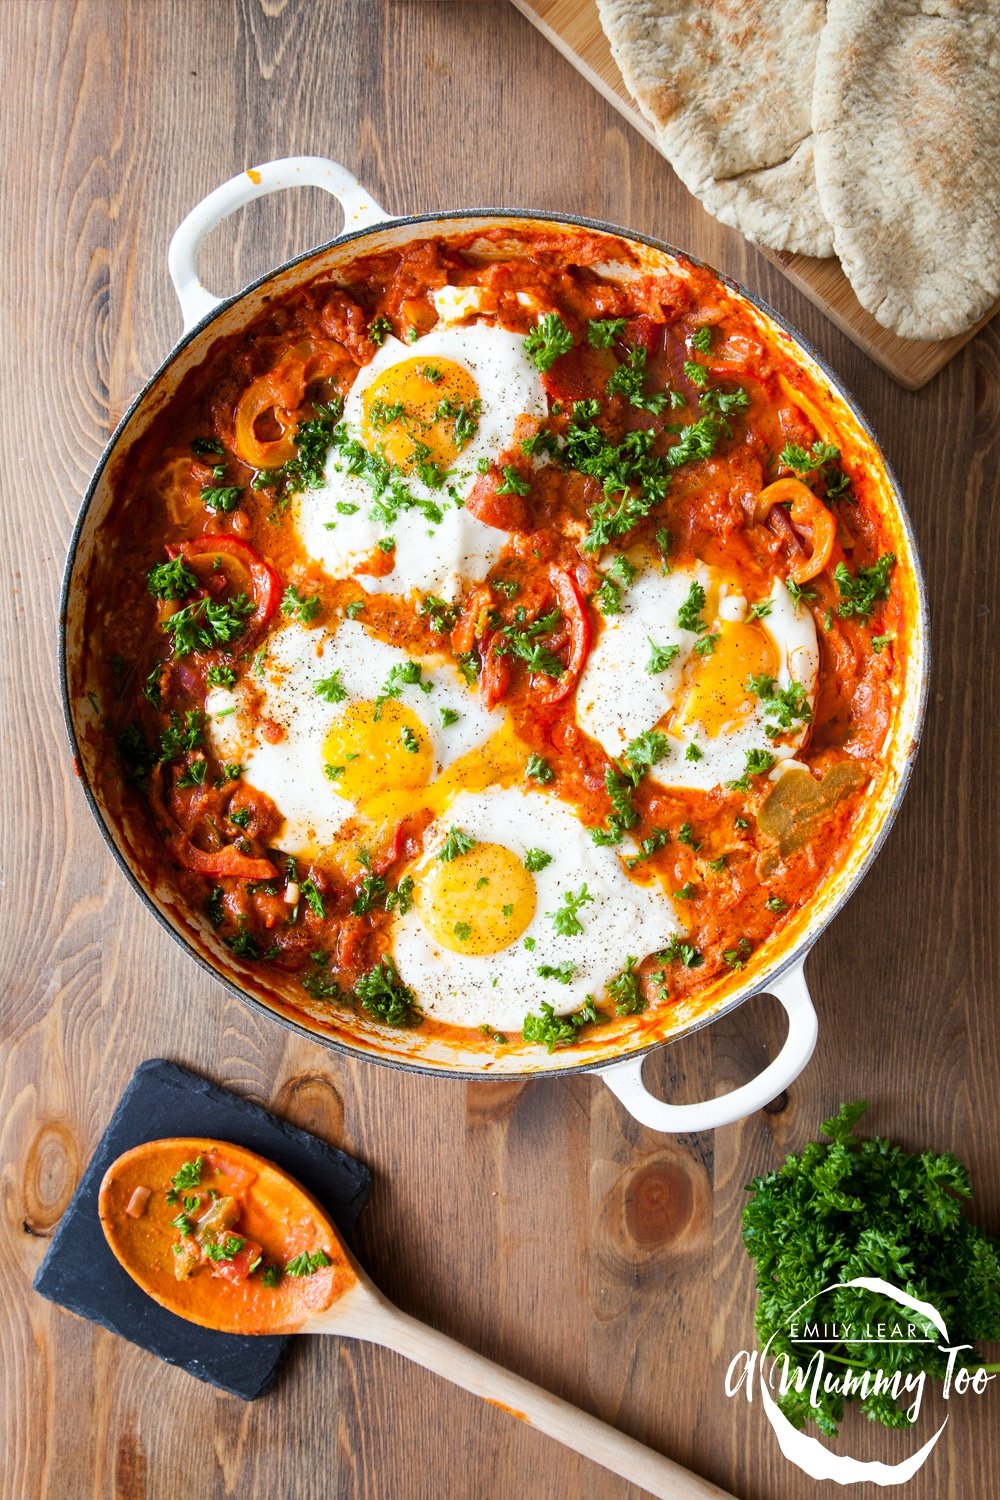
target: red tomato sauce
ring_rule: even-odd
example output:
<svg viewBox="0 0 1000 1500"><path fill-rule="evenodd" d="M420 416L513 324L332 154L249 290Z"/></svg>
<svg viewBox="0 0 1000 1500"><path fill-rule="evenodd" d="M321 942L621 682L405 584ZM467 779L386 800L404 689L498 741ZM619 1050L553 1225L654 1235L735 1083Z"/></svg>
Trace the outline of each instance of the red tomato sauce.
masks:
<svg viewBox="0 0 1000 1500"><path fill-rule="evenodd" d="M859 612L836 578L860 579L891 552L891 535L866 458L841 433L816 384L709 272L679 262L678 270L612 281L592 267L608 246L580 235L538 238L528 255L484 260L484 235L448 244L435 239L355 262L344 285L318 280L272 303L242 334L219 341L122 465L112 543L106 551L101 612L108 657L108 757L148 815L151 860L246 962L302 977L313 999L346 1005L358 979L391 954L392 914L379 905L357 915L359 885L322 861L290 863L281 846L282 811L241 775L228 776L203 735L183 736L202 710L210 677L251 681L253 661L277 623L286 586L318 601L319 619L330 628L359 602L367 631L411 653L451 652L477 674L483 699L506 707L527 750L544 757L554 774L550 787L590 827L609 819L608 755L576 722L576 683L606 622L597 601L605 558L640 541L661 552L665 569L701 562L735 568L755 599L795 573L809 575L798 604L815 620L820 656L819 684L808 734L795 759L808 767L809 779L754 777L746 789L666 790L647 776L632 791L635 843L667 835L642 864L643 877L698 894L678 904L696 961L648 959L641 969L646 1000L661 1005L692 994L738 966L803 906L845 854L865 792L877 778L905 664L906 618L890 561ZM474 516L505 534L501 557L486 579L471 579L442 633L415 601L365 592L356 576L333 580L304 554L281 491L267 477L297 455L300 426L337 407L387 331L415 341L437 323L433 292L444 285L478 287L487 321L529 336L543 308L556 315L573 341L541 374L550 409L546 421L523 420L466 500ZM661 499L602 550L585 545L605 493L601 481L564 460L578 402L595 402L600 441L615 444L644 431L661 459L699 421L715 420L710 450L672 469ZM228 642L178 655L165 624L178 609L236 598L243 611ZM558 679L532 673L498 646L517 609L532 618L556 608L560 624L546 641L562 667ZM371 871L392 891L419 850L426 819L406 819L375 855ZM639 349L645 362L641 393L672 392L670 404L656 412L607 387ZM188 562L197 586L182 600L151 596L148 571L172 558ZM798 478L800 503L760 504L769 484ZM560 458L537 468L521 446L527 438L548 443ZM603 348L590 342L590 320L619 320ZM357 573L392 566L378 551ZM308 883L318 900L288 899ZM173 727L174 754L156 753ZM810 455L797 472L788 452Z"/></svg>

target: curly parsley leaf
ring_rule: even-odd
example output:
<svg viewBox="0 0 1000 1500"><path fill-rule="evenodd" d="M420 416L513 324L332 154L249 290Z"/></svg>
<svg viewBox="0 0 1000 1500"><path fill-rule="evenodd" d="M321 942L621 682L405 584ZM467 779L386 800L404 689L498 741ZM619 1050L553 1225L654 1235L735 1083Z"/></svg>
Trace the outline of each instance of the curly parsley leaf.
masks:
<svg viewBox="0 0 1000 1500"><path fill-rule="evenodd" d="M178 600L184 598L196 588L198 583L197 576L186 564L182 557L177 557L165 562L155 565L147 571L147 587L150 594L159 599L166 600Z"/></svg>
<svg viewBox="0 0 1000 1500"><path fill-rule="evenodd" d="M809 1322L843 1329L848 1321L862 1327L899 1321L899 1306L864 1288L840 1288L815 1299L821 1289L862 1276L885 1279L903 1287L918 1287L920 1297L946 1312L950 1344L973 1344L1000 1338L1000 1261L997 1241L969 1222L962 1205L973 1197L968 1171L952 1153L908 1152L885 1138L859 1138L855 1130L867 1106L864 1102L846 1104L819 1128L828 1141L808 1143L800 1153L789 1155L777 1170L752 1180L743 1219L743 1241L755 1268L758 1298L755 1321L759 1342L786 1359L793 1376L816 1360L818 1349L792 1338L788 1329L806 1301ZM860 1377L879 1368L912 1380L923 1374L942 1379L947 1365L936 1329L927 1323L927 1342L857 1343L823 1347L824 1359L833 1358L838 1375L849 1371L858 1382L850 1397L867 1417L889 1427L908 1426L906 1416L891 1398L863 1394ZM790 1394L780 1402L796 1428L811 1419L823 1432L834 1436L846 1410L845 1394L819 1388L815 1406ZM973 1346L962 1359L970 1368L979 1363Z"/></svg>
<svg viewBox="0 0 1000 1500"><path fill-rule="evenodd" d="M859 568L857 574L852 575L843 562L839 562L834 571L834 577L841 599L836 612L843 617L856 617L865 621L870 617L877 603L888 599L890 588L890 575L896 561L895 553L884 553L872 566Z"/></svg>
<svg viewBox="0 0 1000 1500"><path fill-rule="evenodd" d="M573 345L573 336L557 313L552 312L545 315L526 337L524 341L525 351L541 373L547 372L559 357L569 352Z"/></svg>

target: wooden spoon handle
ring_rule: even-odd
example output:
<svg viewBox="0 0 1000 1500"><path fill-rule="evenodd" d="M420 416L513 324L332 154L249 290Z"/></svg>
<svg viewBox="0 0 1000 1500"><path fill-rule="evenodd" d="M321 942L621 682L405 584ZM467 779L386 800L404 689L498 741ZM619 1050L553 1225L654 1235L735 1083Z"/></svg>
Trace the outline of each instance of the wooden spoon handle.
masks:
<svg viewBox="0 0 1000 1500"><path fill-rule="evenodd" d="M395 1308L377 1293L373 1298L365 1297L355 1318L342 1306L334 1330L387 1347L525 1421L551 1437L664 1500L734 1500L733 1496L615 1429Z"/></svg>

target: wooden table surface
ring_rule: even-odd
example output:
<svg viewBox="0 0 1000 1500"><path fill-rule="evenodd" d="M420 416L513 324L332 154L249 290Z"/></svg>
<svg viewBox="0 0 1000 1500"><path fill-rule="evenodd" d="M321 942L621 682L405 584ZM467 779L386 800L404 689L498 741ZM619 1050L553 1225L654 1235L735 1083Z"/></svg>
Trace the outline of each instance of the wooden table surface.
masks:
<svg viewBox="0 0 1000 1500"><path fill-rule="evenodd" d="M985 330L922 392L900 391L742 239L705 216L657 156L505 0L471 3L277 0L3 0L0 51L6 61L3 130L2 561L3 858L0 1355L2 1500L228 1496L291 1500L553 1497L619 1500L641 1493L390 1353L330 1340L300 1342L271 1395L251 1406L225 1396L34 1296L29 1281L115 1102L137 1062L161 1054L192 1066L364 1157L376 1179L354 1246L378 1282L404 1308L703 1473L745 1500L800 1500L821 1490L783 1459L758 1407L723 1394L729 1358L752 1343L752 1277L738 1237L743 1184L806 1139L843 1098L870 1097L872 1124L912 1145L954 1149L971 1165L983 1223L1000 1231L997 951L997 474L1000 467L1000 320ZM817 1056L786 1102L712 1135L668 1139L636 1126L595 1078L483 1085L419 1078L340 1058L254 1014L200 972L146 914L113 864L74 781L56 689L56 616L61 568L79 498L114 422L181 331L165 268L170 232L195 201L240 168L299 151L344 161L393 213L496 203L594 215L667 238L735 275L798 325L858 394L902 479L929 577L935 662L927 730L912 788L876 869L815 950L808 969L822 1023ZM781 1038L774 1002L762 1000L653 1059L646 1076L680 1100L718 1093L755 1073ZM337 230L335 205L315 189L268 200L215 235L204 272L221 292ZM996 1397L956 1404L938 1450L906 1491L915 1500L1000 1495ZM902 1449L852 1424L852 1451L901 1457Z"/></svg>

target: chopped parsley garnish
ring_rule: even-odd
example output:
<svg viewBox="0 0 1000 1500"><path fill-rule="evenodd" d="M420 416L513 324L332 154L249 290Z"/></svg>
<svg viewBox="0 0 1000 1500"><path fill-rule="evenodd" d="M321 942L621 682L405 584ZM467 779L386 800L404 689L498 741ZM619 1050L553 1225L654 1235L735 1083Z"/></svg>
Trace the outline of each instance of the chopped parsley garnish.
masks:
<svg viewBox="0 0 1000 1500"><path fill-rule="evenodd" d="M187 566L182 557L179 556L168 561L154 565L147 572L147 586L150 594L159 599L168 600L177 600L185 597L197 587L198 579L194 572Z"/></svg>
<svg viewBox="0 0 1000 1500"><path fill-rule="evenodd" d="M588 997L581 1009L564 1016L557 1016L552 1005L546 1001L541 1004L539 1016L531 1013L525 1016L522 1028L522 1036L525 1041L545 1045L550 1054L557 1046L569 1045L577 1040L580 1028L588 1023L600 1023L607 1020L607 1016L598 1011L592 997Z"/></svg>
<svg viewBox="0 0 1000 1500"><path fill-rule="evenodd" d="M594 843L600 846L610 846L620 843L625 833L639 821L639 814L632 805L631 792L638 778L633 779L620 773L614 766L608 766L605 771L605 787L611 804L612 812L605 827L590 827L590 835Z"/></svg>
<svg viewBox="0 0 1000 1500"><path fill-rule="evenodd" d="M594 594L594 598L602 614L609 616L621 613L621 591L611 578L604 578Z"/></svg>
<svg viewBox="0 0 1000 1500"><path fill-rule="evenodd" d="M698 656L706 656L714 654L716 644L719 639L719 633L703 635L701 639L696 642L694 646L694 653Z"/></svg>
<svg viewBox="0 0 1000 1500"><path fill-rule="evenodd" d="M750 791L750 778L761 775L769 771L775 765L775 758L772 753L763 749L753 748L745 752L745 767L743 775L739 778L726 783L727 788L743 792Z"/></svg>
<svg viewBox="0 0 1000 1500"><path fill-rule="evenodd" d="M159 709L162 704L162 662L157 662L147 676L141 690L144 698L155 708ZM876 646L876 650L882 649Z"/></svg>
<svg viewBox="0 0 1000 1500"><path fill-rule="evenodd" d="M261 1284L267 1287L272 1288L277 1287L281 1279L282 1273L281 1268L274 1263L265 1267L261 1274Z"/></svg>
<svg viewBox="0 0 1000 1500"><path fill-rule="evenodd" d="M221 686L227 688L233 688L237 680L235 671L230 667L223 665L212 665L208 670L206 679L209 686Z"/></svg>
<svg viewBox="0 0 1000 1500"><path fill-rule="evenodd" d="M321 1269L328 1267L331 1263L330 1257L320 1248L313 1252L302 1252L286 1264L285 1273L293 1277L302 1277L309 1276Z"/></svg>
<svg viewBox="0 0 1000 1500"><path fill-rule="evenodd" d="M585 930L578 914L583 906L594 901L594 897L590 893L585 882L578 892L567 891L563 893L561 905L554 911L545 914L552 922L557 935L566 937L579 935Z"/></svg>
<svg viewBox="0 0 1000 1500"><path fill-rule="evenodd" d="M526 776L542 784L550 783L554 778L554 772L547 760L537 754L533 753L529 755L526 767Z"/></svg>
<svg viewBox="0 0 1000 1500"><path fill-rule="evenodd" d="M163 621L163 628L171 637L175 655L181 657L196 651L205 651L226 645L243 631L247 619L254 611L253 602L241 592L224 603L204 598L185 606Z"/></svg>
<svg viewBox="0 0 1000 1500"><path fill-rule="evenodd" d="M172 1187L176 1193L182 1193L200 1186L203 1167L203 1159L200 1155L194 1159L185 1162L171 1178Z"/></svg>
<svg viewBox="0 0 1000 1500"><path fill-rule="evenodd" d="M380 905L384 905L388 892L387 884L381 876L369 873L362 877L354 900L351 907L352 915L359 916L363 915Z"/></svg>
<svg viewBox="0 0 1000 1500"><path fill-rule="evenodd" d="M708 416L717 417L728 431L727 417L734 412L745 409L749 406L749 396L743 388L738 387L728 393L717 387L711 387L702 391L699 400L700 407Z"/></svg>
<svg viewBox="0 0 1000 1500"><path fill-rule="evenodd" d="M671 938L666 947L661 950L660 955L665 962L679 962L689 969L700 967L704 961L703 955L695 946L685 941L675 934Z"/></svg>
<svg viewBox="0 0 1000 1500"><path fill-rule="evenodd" d="M218 1241L206 1244L204 1250L208 1259L214 1262L220 1262L234 1259L243 1248L246 1242L245 1238L237 1235L227 1235Z"/></svg>
<svg viewBox="0 0 1000 1500"><path fill-rule="evenodd" d="M533 848L526 851L523 862L526 869L532 872L537 872L543 869L552 862L553 856L540 849Z"/></svg>
<svg viewBox="0 0 1000 1500"><path fill-rule="evenodd" d="M243 491L241 486L225 486L223 487L205 487L200 490L200 500L210 512L227 514L236 509L239 504Z"/></svg>
<svg viewBox="0 0 1000 1500"><path fill-rule="evenodd" d="M685 375L691 383L699 387L706 387L709 376L707 369L696 361L685 361L683 366Z"/></svg>
<svg viewBox="0 0 1000 1500"><path fill-rule="evenodd" d="M197 437L191 441L191 451L196 457L224 456L225 450L221 442L213 438Z"/></svg>
<svg viewBox="0 0 1000 1500"><path fill-rule="evenodd" d="M453 825L449 830L445 840L437 854L438 859L445 862L450 862L467 853L475 846L476 840Z"/></svg>
<svg viewBox="0 0 1000 1500"><path fill-rule="evenodd" d="M432 683L423 683L421 666L412 659L402 663L397 663L390 669L385 682L382 686L376 699L375 718L379 720L382 705L390 699L397 699L401 697L403 687L419 685L424 692L431 691Z"/></svg>
<svg viewBox="0 0 1000 1500"><path fill-rule="evenodd" d="M885 647L891 643L894 638L893 634L889 633L884 635L871 637L871 642L873 649L876 654L881 654Z"/></svg>
<svg viewBox="0 0 1000 1500"><path fill-rule="evenodd" d="M668 402L669 394L665 391L649 394L644 391L647 356L645 348L640 345L632 345L625 358L610 376L607 383L607 391L609 395L619 394L625 397L632 406L655 414L661 412Z"/></svg>
<svg viewBox="0 0 1000 1500"><path fill-rule="evenodd" d="M391 958L385 955L378 964L358 978L354 988L354 996L363 1009L377 1019L390 1026L413 1026L420 1023L422 1016L412 990L401 981Z"/></svg>
<svg viewBox="0 0 1000 1500"><path fill-rule="evenodd" d="M764 618L771 614L773 607L773 602L769 597L758 601L751 606L749 612L749 618L753 619Z"/></svg>
<svg viewBox="0 0 1000 1500"><path fill-rule="evenodd" d="M171 711L169 724L161 733L158 759L162 762L178 758L201 746L206 716L199 710L188 710L183 717L175 711Z"/></svg>
<svg viewBox="0 0 1000 1500"><path fill-rule="evenodd" d="M318 596L302 596L294 585L289 584L286 588L281 601L281 612L284 616L297 619L304 623L308 623L315 619L321 607L321 602Z"/></svg>
<svg viewBox="0 0 1000 1500"><path fill-rule="evenodd" d="M460 712L450 707L443 706L439 708L439 715L441 720L442 726L446 728L455 724L461 717Z"/></svg>
<svg viewBox="0 0 1000 1500"><path fill-rule="evenodd" d="M427 618L432 630L438 634L444 634L450 632L456 623L458 611L456 607L433 595L427 595L421 602L418 613Z"/></svg>
<svg viewBox="0 0 1000 1500"><path fill-rule="evenodd" d="M497 495L503 495L514 494L520 496L528 495L530 488L530 482L522 477L513 465L504 465L502 471L503 483L497 486L496 491Z"/></svg>
<svg viewBox="0 0 1000 1500"><path fill-rule="evenodd" d="M459 654L456 658L456 664L463 678L468 685L475 686L479 677L480 665L478 657L474 651Z"/></svg>
<svg viewBox="0 0 1000 1500"><path fill-rule="evenodd" d="M353 620L365 609L365 601L361 600L354 600L347 605L344 612L347 618Z"/></svg>
<svg viewBox="0 0 1000 1500"><path fill-rule="evenodd" d="M747 690L753 692L760 699L765 716L777 721L764 729L770 739L776 738L781 731L790 729L798 723L808 723L813 719L812 710L805 687L799 682L792 680L786 688L779 688L776 678L768 674L750 675L746 683Z"/></svg>
<svg viewBox="0 0 1000 1500"><path fill-rule="evenodd" d="M257 942L254 935L242 928L238 933L223 940L236 957L250 961L258 959L260 955Z"/></svg>
<svg viewBox="0 0 1000 1500"><path fill-rule="evenodd" d="M817 597L815 591L802 588L795 580L790 577L786 581L786 586L796 608L801 600L813 600Z"/></svg>
<svg viewBox="0 0 1000 1500"><path fill-rule="evenodd" d="M766 904L767 909L776 914L780 914L787 910L789 904L775 894L767 899Z"/></svg>
<svg viewBox="0 0 1000 1500"><path fill-rule="evenodd" d="M384 341L385 337L392 332L391 323L385 315L378 315L368 326L368 337L376 347L380 347Z"/></svg>
<svg viewBox="0 0 1000 1500"><path fill-rule="evenodd" d="M626 319L622 318L592 319L588 321L587 335L590 346L596 348L610 348L614 341L623 337Z"/></svg>
<svg viewBox="0 0 1000 1500"><path fill-rule="evenodd" d="M683 901L690 901L696 898L697 894L697 888L692 882L687 882L673 892L674 898Z"/></svg>
<svg viewBox="0 0 1000 1500"><path fill-rule="evenodd" d="M178 789L190 787L200 787L204 785L208 768L207 763L204 759L197 759L190 762L178 778L176 785Z"/></svg>
<svg viewBox="0 0 1000 1500"><path fill-rule="evenodd" d="M378 431L383 431L389 426L403 418L406 414L406 407L400 402L390 404L380 399L372 402L368 412L369 421Z"/></svg>
<svg viewBox="0 0 1000 1500"><path fill-rule="evenodd" d="M420 743L419 739L412 729L407 725L403 725L400 732L400 737L404 748L408 753L415 754L419 753L420 747Z"/></svg>
<svg viewBox="0 0 1000 1500"><path fill-rule="evenodd" d="M555 608L529 621L524 608L518 605L514 614L514 621L503 628L494 649L501 655L512 654L524 663L529 672L556 678L562 676L564 669L563 664L541 637L551 634L562 621L561 611Z"/></svg>
<svg viewBox="0 0 1000 1500"><path fill-rule="evenodd" d="M837 462L840 458L840 449L817 439L810 450L791 443L785 445L778 456L778 466L792 469L797 475L803 475L818 471L828 464Z"/></svg>
<svg viewBox="0 0 1000 1500"><path fill-rule="evenodd" d="M746 937L741 937L734 948L723 950L723 959L728 966L735 970L740 970L744 967L752 952L752 945Z"/></svg>
<svg viewBox="0 0 1000 1500"><path fill-rule="evenodd" d="M678 623L680 627L691 632L699 634L703 633L707 628L701 614L706 602L706 592L703 586L696 580L691 583L688 594L678 611Z"/></svg>
<svg viewBox="0 0 1000 1500"><path fill-rule="evenodd" d="M679 830L677 836L678 841L696 851L701 847L701 841L695 838L690 822L683 822Z"/></svg>
<svg viewBox="0 0 1000 1500"><path fill-rule="evenodd" d="M649 835L640 841L640 853L626 861L628 868L634 868L636 864L653 856L669 842L670 835L667 830L660 828L654 828Z"/></svg>
<svg viewBox="0 0 1000 1500"><path fill-rule="evenodd" d="M659 646L653 642L652 637L647 637L651 650L645 669L647 673L653 675L661 673L671 665L680 653L681 649L680 645L674 644Z"/></svg>
<svg viewBox="0 0 1000 1500"><path fill-rule="evenodd" d="M204 913L213 927L217 928L221 925L223 918L223 905L224 891L221 886L215 885L204 901Z"/></svg>
<svg viewBox="0 0 1000 1500"><path fill-rule="evenodd" d="M630 778L636 786L645 772L669 754L670 742L667 736L659 730L651 729L644 732L629 742L624 753L624 760L628 763Z"/></svg>
<svg viewBox="0 0 1000 1500"><path fill-rule="evenodd" d="M684 757L687 762L698 762L703 758L704 754L696 742L692 741L686 748Z"/></svg>
<svg viewBox="0 0 1000 1500"><path fill-rule="evenodd" d="M859 568L857 575L852 575L843 562L839 562L834 571L834 579L841 597L836 613L843 617L856 617L865 621L869 618L878 602L888 599L890 587L890 573L896 562L895 553L884 553L872 566Z"/></svg>
<svg viewBox="0 0 1000 1500"><path fill-rule="evenodd" d="M478 397L468 406L464 403L457 406L445 397L440 402L436 411L436 417L453 420L453 433L456 446L460 448L466 445L475 434L478 428L478 420L481 414L481 401Z"/></svg>
<svg viewBox="0 0 1000 1500"><path fill-rule="evenodd" d="M310 876L300 884L300 892L305 899L312 913L320 919L324 919L326 914L323 898L312 877Z"/></svg>
<svg viewBox="0 0 1000 1500"><path fill-rule="evenodd" d="M341 673L338 668L328 677L317 681L314 685L315 694L330 703L338 703L347 699L348 693L341 680Z"/></svg>
<svg viewBox="0 0 1000 1500"><path fill-rule="evenodd" d="M529 332L524 341L525 352L532 360L540 372L547 372L559 357L569 352L573 345L573 336L557 313L551 312L542 317L536 327Z"/></svg>
<svg viewBox="0 0 1000 1500"><path fill-rule="evenodd" d="M410 876L405 876L400 880L396 889L387 892L384 903L386 911L398 910L400 915L406 915L413 903L414 879Z"/></svg>
<svg viewBox="0 0 1000 1500"><path fill-rule="evenodd" d="M468 923L460 921L454 924L453 931L454 935L461 941L466 941L472 936L472 926Z"/></svg>
<svg viewBox="0 0 1000 1500"><path fill-rule="evenodd" d="M626 966L606 987L607 998L614 1003L616 1015L629 1015L638 1014L645 1010L647 1003L642 992L640 978L635 968L636 959L630 955L626 960Z"/></svg>
<svg viewBox="0 0 1000 1500"><path fill-rule="evenodd" d="M572 983L576 967L572 961L567 960L557 965L542 964L537 966L536 972L540 978L551 980L564 984Z"/></svg>
<svg viewBox="0 0 1000 1500"><path fill-rule="evenodd" d="M701 353L708 353L711 347L713 331L711 325L700 325L690 337L689 341L692 348Z"/></svg>

